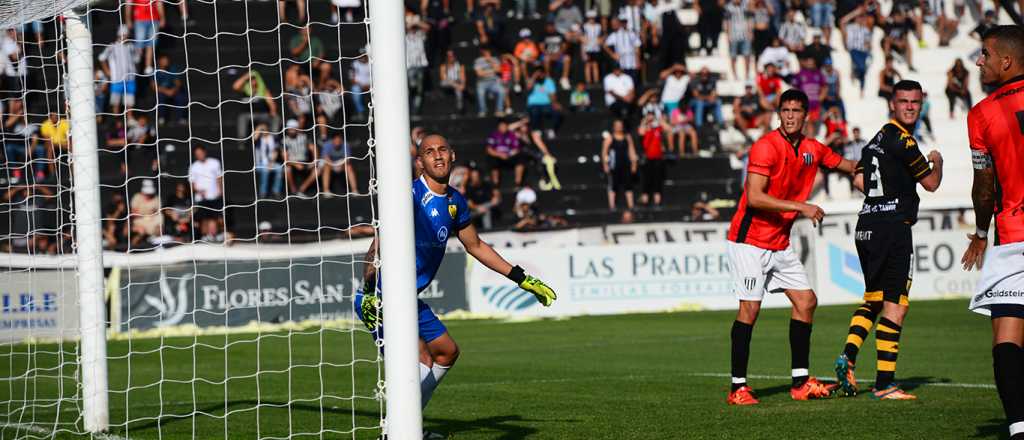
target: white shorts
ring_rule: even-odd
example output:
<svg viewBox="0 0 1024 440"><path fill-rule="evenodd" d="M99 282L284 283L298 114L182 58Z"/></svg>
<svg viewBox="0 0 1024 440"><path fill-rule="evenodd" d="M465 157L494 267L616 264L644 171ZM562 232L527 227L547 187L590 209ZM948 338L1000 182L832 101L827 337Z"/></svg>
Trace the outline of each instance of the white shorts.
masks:
<svg viewBox="0 0 1024 440"><path fill-rule="evenodd" d="M765 292L775 293L787 290L811 290L805 269L799 258L790 248L778 251L766 250L752 245L727 241L727 253L729 260L729 267L733 284L733 291L739 300L748 301L762 301Z"/></svg>
<svg viewBox="0 0 1024 440"><path fill-rule="evenodd" d="M1007 304L1018 305L1024 305L1024 242L1017 242L1004 245L989 247L984 257L981 275L975 294L970 303L969 310L985 315L991 315L990 306Z"/></svg>

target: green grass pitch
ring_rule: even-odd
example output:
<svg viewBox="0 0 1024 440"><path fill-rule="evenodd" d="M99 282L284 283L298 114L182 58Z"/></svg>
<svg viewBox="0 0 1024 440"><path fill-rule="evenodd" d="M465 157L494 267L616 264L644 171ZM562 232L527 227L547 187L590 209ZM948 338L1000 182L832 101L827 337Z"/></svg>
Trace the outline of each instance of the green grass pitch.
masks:
<svg viewBox="0 0 1024 440"><path fill-rule="evenodd" d="M966 300L913 302L904 328L897 378L921 398L911 402L876 402L865 396L795 403L789 399L788 309L765 310L754 332L749 379L763 403L754 407L728 407L724 402L729 380L729 332L734 312L623 315L514 323L491 321L453 321L446 324L463 351L458 364L445 378L425 413L425 427L457 439L941 439L1006 438L1002 412L992 381L989 321L966 310ZM380 403L373 398L378 372L373 347L365 334L312 330L305 333L267 333L257 342L254 334L131 341L131 364L125 359L130 343L123 341L109 343L111 390L111 419L116 435L133 439L238 438L374 438ZM65 395L73 393L73 382L38 377L0 384L0 438L48 437L57 428L56 438L77 438L53 422L74 423L79 411L71 404L24 407L10 399L53 398L63 384ZM843 345L853 305L821 307L817 313L812 342L811 374L831 378L831 364ZM54 346L18 346L0 350L0 378L21 375L30 361L39 367L59 366ZM874 340L870 337L861 353L858 376L867 387L874 376ZM62 375L72 375L76 367L74 357L65 354Z"/></svg>

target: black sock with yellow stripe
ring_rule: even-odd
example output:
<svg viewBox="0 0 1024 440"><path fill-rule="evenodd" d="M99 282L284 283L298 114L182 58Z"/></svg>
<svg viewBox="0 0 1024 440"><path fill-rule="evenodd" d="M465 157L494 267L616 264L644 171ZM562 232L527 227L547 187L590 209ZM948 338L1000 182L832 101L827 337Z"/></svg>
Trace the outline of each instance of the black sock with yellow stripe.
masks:
<svg viewBox="0 0 1024 440"><path fill-rule="evenodd" d="M847 357L851 362L855 362L861 346L872 328L882 306L882 301L870 301L862 304L854 313L850 323L849 332L844 350Z"/></svg>
<svg viewBox="0 0 1024 440"><path fill-rule="evenodd" d="M881 390L887 388L894 382L895 378L896 363L898 354L901 327L884 317L879 319L876 331L877 365L877 372L875 386L875 390Z"/></svg>

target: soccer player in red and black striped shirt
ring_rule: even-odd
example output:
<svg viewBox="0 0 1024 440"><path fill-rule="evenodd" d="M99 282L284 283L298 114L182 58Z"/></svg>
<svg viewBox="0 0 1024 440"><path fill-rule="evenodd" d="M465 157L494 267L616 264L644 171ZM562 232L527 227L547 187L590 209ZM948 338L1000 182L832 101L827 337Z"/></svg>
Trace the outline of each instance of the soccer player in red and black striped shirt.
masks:
<svg viewBox="0 0 1024 440"><path fill-rule="evenodd" d="M976 234L969 234L970 244L962 259L965 270L982 269L978 292L971 300L970 310L991 316L993 332L993 364L996 386L1004 407L1012 440L1024 440L1024 322L1024 198L1024 173L1020 170L1024 159L1024 26L996 26L983 36L982 52L977 62L982 83L998 88L971 109L968 115L968 130L974 168L972 196L976 219ZM988 229L994 213L996 218L994 246L988 250Z"/></svg>

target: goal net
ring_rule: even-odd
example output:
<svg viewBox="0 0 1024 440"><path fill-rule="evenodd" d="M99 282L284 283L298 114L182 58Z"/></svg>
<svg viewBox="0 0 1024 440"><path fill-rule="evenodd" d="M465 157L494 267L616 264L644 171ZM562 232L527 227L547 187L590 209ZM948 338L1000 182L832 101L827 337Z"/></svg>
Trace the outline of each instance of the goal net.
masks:
<svg viewBox="0 0 1024 440"><path fill-rule="evenodd" d="M378 228L369 20L365 1L63 1L0 2L0 58L3 158L0 176L0 438L47 438L88 435L110 438L376 438L382 433L385 413L383 355L353 314L353 297L362 277L363 256ZM88 44L76 48L72 34L88 28Z"/></svg>

